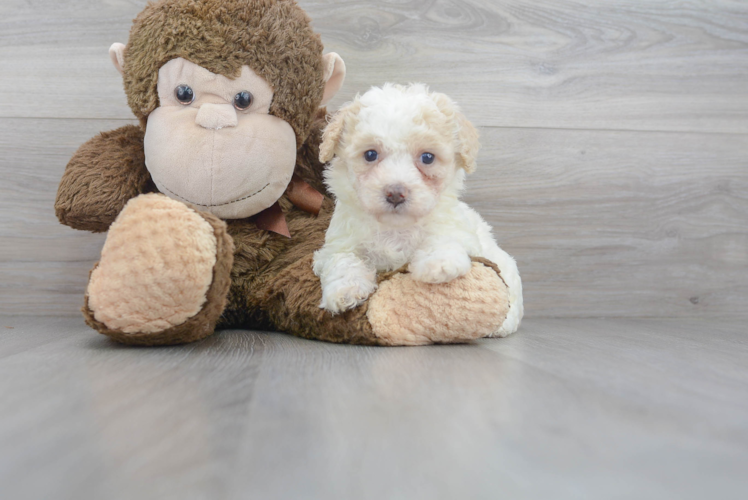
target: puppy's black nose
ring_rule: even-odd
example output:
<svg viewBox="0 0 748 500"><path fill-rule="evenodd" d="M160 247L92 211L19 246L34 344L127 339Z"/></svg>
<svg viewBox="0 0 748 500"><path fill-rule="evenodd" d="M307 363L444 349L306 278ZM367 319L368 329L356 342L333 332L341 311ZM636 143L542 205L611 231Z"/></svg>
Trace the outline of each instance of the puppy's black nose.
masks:
<svg viewBox="0 0 748 500"><path fill-rule="evenodd" d="M408 193L408 189L401 185L394 185L385 187L385 195L387 202L391 204L396 207L402 203L406 201Z"/></svg>

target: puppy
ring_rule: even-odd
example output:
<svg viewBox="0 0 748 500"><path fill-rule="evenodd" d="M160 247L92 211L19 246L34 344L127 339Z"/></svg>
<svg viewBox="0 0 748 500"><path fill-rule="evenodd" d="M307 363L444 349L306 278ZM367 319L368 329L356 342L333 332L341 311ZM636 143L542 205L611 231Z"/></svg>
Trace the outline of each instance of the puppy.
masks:
<svg viewBox="0 0 748 500"><path fill-rule="evenodd" d="M337 200L323 247L314 254L314 272L321 280L323 295L320 307L335 314L357 306L376 289L376 272L398 269L406 264L413 279L428 283L445 283L468 273L471 268L471 256L483 257L497 264L509 290L510 312L503 324L493 335L503 337L516 331L523 315L522 286L515 260L497 245L491 233L491 228L478 213L459 200L466 174L474 171L479 144L477 131L460 112L454 102L444 94L431 93L424 84L399 85L385 84L383 88L373 88L342 108L326 127L320 149L320 161L330 163L325 172L325 182Z"/></svg>

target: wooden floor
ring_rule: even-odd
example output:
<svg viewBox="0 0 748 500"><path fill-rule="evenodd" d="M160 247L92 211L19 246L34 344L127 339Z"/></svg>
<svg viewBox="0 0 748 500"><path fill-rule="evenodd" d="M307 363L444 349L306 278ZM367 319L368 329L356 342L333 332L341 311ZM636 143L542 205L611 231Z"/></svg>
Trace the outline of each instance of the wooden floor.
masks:
<svg viewBox="0 0 748 500"><path fill-rule="evenodd" d="M0 317L0 322L0 432L0 499L321 499L511 499L745 499L748 495L748 340L744 323L672 320L528 319L519 335L466 345L416 348L374 348L333 345L276 334L226 330L195 345L166 348L126 348L89 330L80 319Z"/></svg>

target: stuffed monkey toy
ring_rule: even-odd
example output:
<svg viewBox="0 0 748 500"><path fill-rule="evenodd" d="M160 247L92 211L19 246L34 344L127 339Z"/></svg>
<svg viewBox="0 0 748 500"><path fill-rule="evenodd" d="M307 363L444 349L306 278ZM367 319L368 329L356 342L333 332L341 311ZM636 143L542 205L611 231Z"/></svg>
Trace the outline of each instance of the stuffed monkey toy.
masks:
<svg viewBox="0 0 748 500"><path fill-rule="evenodd" d="M324 106L342 86L346 68L338 54L326 53L305 12L292 0L161 0L150 4L135 18L127 45L114 44L109 51L113 63L122 75L129 105L140 122L98 135L81 146L65 169L54 206L60 222L76 229L108 233L100 259L91 272L82 310L88 326L126 345L159 345L193 342L212 334L216 328L236 327L280 331L311 339L371 345L405 345L456 342L487 336L498 330L508 313L507 288L495 263L476 258L469 274L448 284L430 285L413 281L405 269L380 275L378 289L365 304L336 316L320 308L321 287L312 270L312 253L322 245L334 206L325 189L319 155L322 128L326 125Z"/></svg>

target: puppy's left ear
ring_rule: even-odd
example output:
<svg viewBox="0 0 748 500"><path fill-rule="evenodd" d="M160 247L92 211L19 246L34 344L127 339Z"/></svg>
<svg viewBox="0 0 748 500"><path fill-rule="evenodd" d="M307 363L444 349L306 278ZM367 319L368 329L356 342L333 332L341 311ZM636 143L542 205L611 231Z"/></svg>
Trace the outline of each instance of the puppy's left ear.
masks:
<svg viewBox="0 0 748 500"><path fill-rule="evenodd" d="M360 105L356 100L340 109L337 113L335 113L323 132L322 141L320 145L320 151L319 160L323 163L329 162L334 156L349 117L354 115L360 110Z"/></svg>
<svg viewBox="0 0 748 500"><path fill-rule="evenodd" d="M457 122L459 127L458 138L460 145L458 156L458 163L468 173L473 173L476 169L476 164L478 152L480 147L479 138L479 132L472 124L462 113L457 112Z"/></svg>
<svg viewBox="0 0 748 500"><path fill-rule="evenodd" d="M452 99L444 94L438 93L432 93L431 97L434 101L441 112L445 114L454 124L457 146L456 151L457 155L456 160L458 166L464 169L467 173L471 173L475 171L478 152L480 147L478 130L472 124L462 113Z"/></svg>

